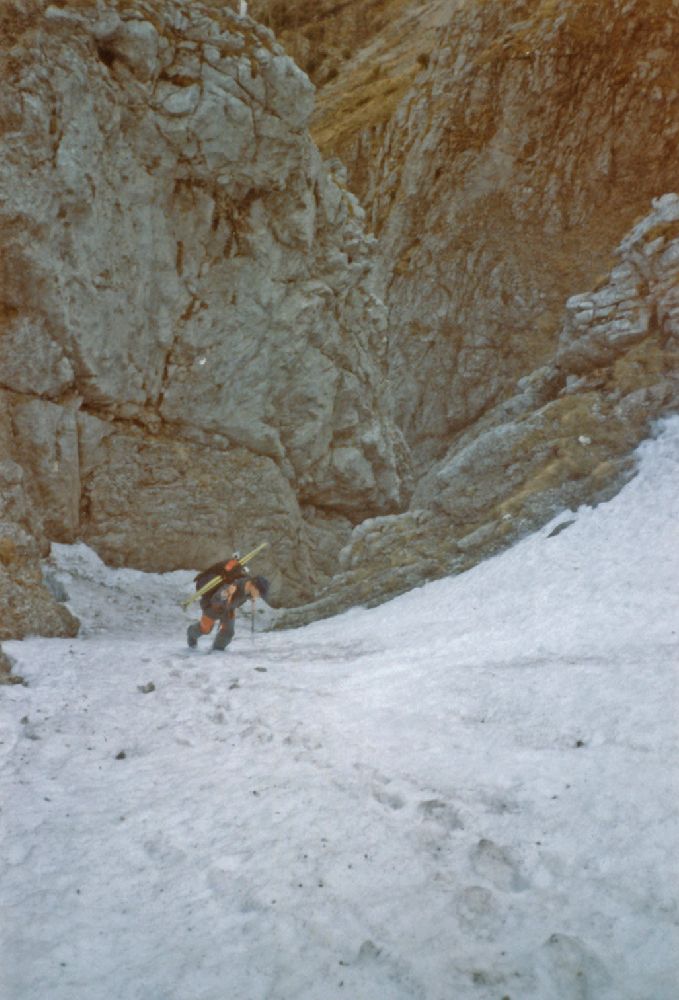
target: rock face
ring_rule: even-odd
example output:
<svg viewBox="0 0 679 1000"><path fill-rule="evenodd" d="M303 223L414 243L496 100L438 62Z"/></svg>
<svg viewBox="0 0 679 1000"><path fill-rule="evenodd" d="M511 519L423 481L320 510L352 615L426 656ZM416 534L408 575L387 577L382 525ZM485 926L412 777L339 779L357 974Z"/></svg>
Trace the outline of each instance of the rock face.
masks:
<svg viewBox="0 0 679 1000"><path fill-rule="evenodd" d="M379 240L381 292L389 310L389 378L399 424L412 450L416 486L408 514L371 519L356 528L343 554L344 571L310 614L326 613L355 602L374 603L429 578L464 569L569 506L609 497L631 472L630 450L650 431L653 419L678 408L677 359L671 302L677 277L672 264L674 199L660 197L677 189L672 154L679 131L679 79L673 54L679 41L679 6L651 0L565 1L557 5L536 0L435 0L425 7L416 0L399 4L399 21L413 29L396 35L366 19L365 34L331 81L322 83L313 127L325 154L340 154ZM399 70L420 51L405 96L376 114L371 90L398 86ZM350 1L334 14L353 24L361 5ZM301 33L308 34L304 0L292 0ZM289 623L309 616L303 611L286 616Z"/></svg>
<svg viewBox="0 0 679 1000"><path fill-rule="evenodd" d="M279 605L309 604L280 618L291 625L359 603L373 604L433 577L466 569L566 508L609 497L632 472L631 452L657 418L678 408L679 216L674 152L679 132L679 5L676 1L502 0L345 0L251 0L249 12L269 20L322 86L313 125L327 162L309 137L314 89L268 31L221 0L71 0L7 0L0 11L3 87L0 93L0 639L36 631L68 635L78 626L41 579L40 563L52 541L86 540L110 563L160 571L202 564L266 538L273 544L256 568L271 577Z"/></svg>
<svg viewBox="0 0 679 1000"><path fill-rule="evenodd" d="M363 204L378 159L386 128L404 96L429 62L430 54L437 44L437 34L458 12L459 0L347 0L339 4L333 0L252 0L249 8L254 16L271 27L286 49L321 90L312 120L312 134L325 156L340 156L350 170L350 185Z"/></svg>
<svg viewBox="0 0 679 1000"><path fill-rule="evenodd" d="M604 5L575 0L557 4L492 0L462 4L441 34L427 67L393 116L381 140L365 195L380 242L385 297L390 315L390 375L400 421L420 471L448 450L450 440L515 391L517 380L554 356L564 302L573 294L595 285L610 268L610 253L655 197L677 188L671 153L679 134L679 76L673 54L679 41L679 7L649 0L612 0Z"/></svg>
<svg viewBox="0 0 679 1000"><path fill-rule="evenodd" d="M314 96L308 79L277 46L270 32L215 0L186 4L154 0L64 3L14 0L3 7L0 163L0 382L3 410L0 452L13 511L5 510L0 534L35 574L30 547L44 556L49 541L87 540L110 563L160 571L209 563L224 552L269 538L272 554L257 567L271 575L282 604L303 600L327 577L340 543L363 516L397 510L406 499L407 453L393 422L386 387L386 310L374 290L374 243L364 235L362 210L341 176L325 168L306 128ZM35 604L19 577L13 576L16 610L2 623L0 636L33 629Z"/></svg>
<svg viewBox="0 0 679 1000"><path fill-rule="evenodd" d="M570 507L609 499L634 472L631 450L649 433L652 421L679 409L679 194L669 194L656 200L651 213L630 231L617 249L619 262L596 290L567 300L555 358L520 381L517 393L493 408L455 441L444 456L418 482L413 499L413 510L403 515L370 519L356 527L340 558L344 570L312 606L287 612L278 623L279 627L301 624L319 616L335 613L358 603L372 605L430 579L465 570Z"/></svg>
<svg viewBox="0 0 679 1000"><path fill-rule="evenodd" d="M379 61L379 53L388 51L391 72L387 74L395 84L397 76L410 79L416 54L420 52L435 21L430 20L432 7L437 13L441 5L456 6L456 0L429 0L425 5L419 0L350 0L340 4L335 0L249 0L249 11L253 17L270 27L289 53L317 86L324 88L324 106L330 89L347 92L350 88L346 79L354 70L354 58L370 46L373 66ZM417 44L413 54L408 36L415 36ZM355 104L365 105L362 93ZM381 74L373 74L373 85ZM339 82L338 88L332 88L335 80Z"/></svg>
<svg viewBox="0 0 679 1000"><path fill-rule="evenodd" d="M565 0L557 5L534 0L434 0L425 6L414 0L389 7L398 32L367 16L362 36L334 79L321 88L313 129L325 153L341 155L379 241L383 296L389 308L389 371L399 422L412 449L417 475L445 453L454 437L515 391L517 380L554 357L564 302L579 290L592 287L610 268L612 250L655 197L677 188L672 152L679 136L679 76L673 54L679 41L679 7L657 0ZM307 36L314 28L303 0L291 0L283 34ZM382 99L380 115L373 106L383 85L401 94L399 68L410 67L409 90L396 106ZM351 29L360 18L362 4L349 1L333 14Z"/></svg>
<svg viewBox="0 0 679 1000"><path fill-rule="evenodd" d="M384 153L383 147L386 131L401 101L429 64L432 52L437 49L439 32L460 14L461 0L344 0L340 5L334 0L252 0L249 7L254 16L270 25L286 48L319 88L319 96L312 119L312 133L324 156L339 156L349 169L351 188L365 205L374 174Z"/></svg>
<svg viewBox="0 0 679 1000"><path fill-rule="evenodd" d="M0 393L2 408L0 415L0 489L0 639L22 637L28 634L57 635L76 635L79 623L64 605L56 601L43 582L40 558L47 554L48 548L45 538L36 539L33 527L36 515L27 495L25 471L18 462L5 456L14 452L11 422L11 410L5 393Z"/></svg>
<svg viewBox="0 0 679 1000"><path fill-rule="evenodd" d="M350 184L368 208L370 222L379 237L383 296L389 308L389 371L397 418L410 444L418 476L447 451L452 438L470 428L493 406L514 394L517 381L554 357L564 302L581 289L593 287L610 268L612 250L658 195L677 189L672 151L679 135L679 79L673 54L679 41L679 7L656 0L612 0L604 5L572 0L555 5L533 0L435 0L423 7L417 0L370 5L359 33L362 4L350 0L340 9L323 3L313 19L305 0L290 0L284 16L273 0L257 0L301 53L313 32L322 32L338 40L354 28L353 50L320 92L313 127L324 151L345 158ZM382 85L398 90L404 66L410 66L410 90L396 106L383 100L380 116L372 107Z"/></svg>

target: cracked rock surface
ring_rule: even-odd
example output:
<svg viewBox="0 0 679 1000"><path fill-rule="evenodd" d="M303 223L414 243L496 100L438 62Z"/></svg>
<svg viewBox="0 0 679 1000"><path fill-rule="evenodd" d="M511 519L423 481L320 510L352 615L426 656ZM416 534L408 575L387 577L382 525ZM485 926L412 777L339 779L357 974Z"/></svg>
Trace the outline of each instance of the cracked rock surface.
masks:
<svg viewBox="0 0 679 1000"><path fill-rule="evenodd" d="M225 551L272 542L256 568L272 578L277 603L289 608L279 623L295 624L360 603L372 604L433 578L466 569L572 507L609 498L633 472L632 451L659 418L679 408L676 138L679 131L679 6L659 1L438 0L374 3L253 0L250 11L267 18L322 86L313 119L314 88L266 30L221 0L71 0L7 0L0 11L0 247L0 599L10 610L0 621L0 637L77 628L40 577L50 541L86 540L111 564L158 570L205 565ZM307 131L310 122L328 160L323 162Z"/></svg>
<svg viewBox="0 0 679 1000"><path fill-rule="evenodd" d="M386 310L374 290L374 242L365 236L362 209L341 178L324 167L306 129L314 88L265 29L214 0L186 4L153 0L62 3L10 0L1 12L3 78L0 145L0 391L3 405L0 457L14 467L12 487L27 508L23 522L4 519L0 533L10 538L20 522L43 555L49 541L85 540L111 563L159 571L203 565L236 548L248 548L265 537L273 544L258 568L272 577L280 603L294 603L314 593L356 520L400 508L409 462L384 389ZM0 632L24 634L29 598Z"/></svg>
<svg viewBox="0 0 679 1000"><path fill-rule="evenodd" d="M562 509L609 498L633 471L632 451L658 418L679 408L676 314L675 144L679 133L678 6L659 0L564 0L558 4L537 0L391 0L376 3L291 0L284 8L271 0L255 0L321 86L311 128L325 154L343 157L350 186L359 196L378 239L380 286L389 317L388 371L398 424L411 448L415 486L408 511L369 519L356 527L342 553L340 574L310 608L289 613L286 622L298 622L358 603L373 604L436 577L463 570L543 524ZM334 37L351 41L344 50L329 44Z"/></svg>
<svg viewBox="0 0 679 1000"><path fill-rule="evenodd" d="M652 199L678 189L672 154L679 132L679 76L673 54L679 41L679 8L656 0L566 0L558 5L530 0L462 2L440 30L425 67L380 134L368 129L349 175L369 179L357 187L380 239L381 269L390 323L390 372L400 424L412 448L418 472L447 451L451 440L515 392L517 380L554 358L565 301L602 281L611 268L613 251L637 220L648 213ZM362 159L371 137L371 169Z"/></svg>
<svg viewBox="0 0 679 1000"><path fill-rule="evenodd" d="M373 518L356 527L340 558L341 571L313 604L286 612L276 626L298 625L361 603L369 607L431 579L466 570L564 511L563 527L568 525L567 510L610 499L634 473L633 449L651 431L654 421L679 409L679 195L671 193L654 200L651 212L628 233L617 249L618 262L597 290L570 298L567 302L554 358L519 381L515 394L492 409L451 443L446 454L419 479L412 500L412 511L399 515Z"/></svg>

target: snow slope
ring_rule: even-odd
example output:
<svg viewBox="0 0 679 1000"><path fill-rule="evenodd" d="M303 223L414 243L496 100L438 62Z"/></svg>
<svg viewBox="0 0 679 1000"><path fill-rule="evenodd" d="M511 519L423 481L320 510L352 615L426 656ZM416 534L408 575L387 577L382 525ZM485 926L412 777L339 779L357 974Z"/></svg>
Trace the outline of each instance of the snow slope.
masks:
<svg viewBox="0 0 679 1000"><path fill-rule="evenodd" d="M292 632L251 634L247 617L240 620L233 645L223 654L184 648L187 615L176 604L191 589L189 572L157 576L105 568L85 546L55 547L54 558L84 630L77 640L32 639L4 645L31 686L0 688L0 915L1 1000L613 1000L676 1000L679 980L677 685L679 654L679 417L640 449L640 473L612 502L555 519L546 529L464 575L428 585L374 610L359 610ZM575 522L554 536L553 527L572 518Z"/></svg>

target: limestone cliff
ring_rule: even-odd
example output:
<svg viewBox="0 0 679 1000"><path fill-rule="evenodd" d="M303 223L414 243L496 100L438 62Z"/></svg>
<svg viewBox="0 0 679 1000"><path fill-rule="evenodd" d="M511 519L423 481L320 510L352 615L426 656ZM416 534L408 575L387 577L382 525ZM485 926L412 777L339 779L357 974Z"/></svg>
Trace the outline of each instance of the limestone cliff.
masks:
<svg viewBox="0 0 679 1000"><path fill-rule="evenodd" d="M465 569L569 507L610 497L633 471L631 453L659 416L679 409L679 205L674 154L679 133L679 0L428 0L285 0L250 0L249 12L269 24L320 88L315 113L313 87L265 26L235 14L235 2L167 0L9 0L0 12L4 88L0 92L0 605L0 638L29 631L68 632L78 626L42 585L39 562L52 540L86 539L108 562L159 570L211 562L219 552L269 538L273 550L262 563L283 606L317 599L280 620L291 625L359 603L373 604L424 580Z"/></svg>
<svg viewBox="0 0 679 1000"><path fill-rule="evenodd" d="M317 16L300 0L291 0L282 37L309 36L333 16L354 39L341 61L334 51L336 73L315 69L320 90L312 128L325 154L341 156L378 239L382 295L389 313L389 379L398 420L412 450L417 483L408 514L371 520L356 528L344 554L345 572L312 613L360 600L373 602L430 577L466 568L570 505L609 497L631 471L630 453L660 415L678 410L676 333L670 303L677 282L672 215L677 184L674 153L679 133L679 79L673 54L679 41L679 4L645 0L562 0L440 0L368 5L372 15L361 20L362 4L322 5ZM376 12L390 9L391 23L380 23ZM657 226L659 245L643 235Z"/></svg>
<svg viewBox="0 0 679 1000"><path fill-rule="evenodd" d="M6 606L0 636L63 629L64 610L33 591L36 552L45 554L49 540L84 539L111 563L159 571L211 562L224 551L270 539L270 555L259 564L273 579L281 604L302 600L327 577L340 542L365 514L400 509L407 458L384 391L386 312L373 287L374 242L364 235L362 209L338 173L326 170L307 131L314 88L265 29L215 0L191 3L136 0L53 2L10 0L0 14L3 89L0 93L0 361L3 559L0 568L0 596Z"/></svg>
<svg viewBox="0 0 679 1000"><path fill-rule="evenodd" d="M356 527L341 557L342 570L322 597L309 607L288 612L279 625L295 625L362 603L370 606L432 578L463 571L563 512L559 531L569 526L568 509L610 498L634 472L631 450L648 434L654 419L679 410L679 194L670 194L657 199L650 214L631 230L617 249L618 263L594 291L572 297L566 304L554 359L519 381L516 393L496 406L451 444L448 453L419 480L409 513L371 519Z"/></svg>
<svg viewBox="0 0 679 1000"><path fill-rule="evenodd" d="M467 0L442 30L427 66L386 127L365 194L374 227L379 232L383 280L390 321L390 373L400 422L421 469L447 451L452 437L466 429L498 402L514 393L517 380L554 356L565 300L599 281L610 267L612 251L635 221L647 213L652 199L677 188L674 154L679 134L679 78L673 53L679 43L679 6L647 0L609 0L603 3L499 0L477 3Z"/></svg>
<svg viewBox="0 0 679 1000"><path fill-rule="evenodd" d="M461 0L343 0L342 4L334 0L250 0L249 8L255 17L268 24L288 51L319 88L319 96L312 119L312 132L324 156L339 156L350 170L350 186L364 204L371 178L377 164L386 129L401 101L426 67L437 46L440 31L458 14Z"/></svg>

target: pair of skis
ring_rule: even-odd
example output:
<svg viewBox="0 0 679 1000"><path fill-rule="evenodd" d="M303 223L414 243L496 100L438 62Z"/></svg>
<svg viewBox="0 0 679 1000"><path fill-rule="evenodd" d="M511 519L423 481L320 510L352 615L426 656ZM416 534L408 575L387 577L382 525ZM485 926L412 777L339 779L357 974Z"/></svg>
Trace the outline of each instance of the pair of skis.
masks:
<svg viewBox="0 0 679 1000"><path fill-rule="evenodd" d="M181 606L185 609L196 600L209 590L225 580L221 575L213 578L188 598L181 602ZM246 555L236 561L243 567L256 555L268 546L269 542L263 542Z"/></svg>

